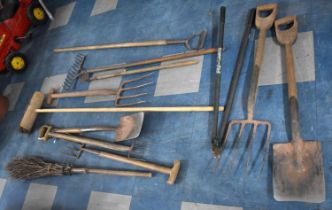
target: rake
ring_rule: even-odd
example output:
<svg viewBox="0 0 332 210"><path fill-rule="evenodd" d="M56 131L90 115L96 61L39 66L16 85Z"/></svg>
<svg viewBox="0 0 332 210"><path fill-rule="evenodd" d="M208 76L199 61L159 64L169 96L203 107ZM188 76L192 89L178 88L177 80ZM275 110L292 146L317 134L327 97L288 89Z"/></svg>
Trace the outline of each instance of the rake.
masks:
<svg viewBox="0 0 332 210"><path fill-rule="evenodd" d="M228 126L224 139L223 138L220 155L226 144L227 139L232 131L236 125L239 125L239 130L235 139L233 146L234 148L238 145L241 138L244 130L246 126L251 126L251 129L247 143L248 157L246 161L246 168L247 168L252 158L252 151L253 143L255 139L257 130L259 126L263 126L266 130L265 135L265 142L263 145L263 150L264 154L263 158L263 164L265 161L265 157L267 154L268 149L270 140L271 123L265 120L253 120L254 112L254 108L256 100L257 90L260 68L263 58L264 49L266 33L272 26L276 16L277 4L267 4L256 7L256 18L255 22L256 26L260 31L259 34L258 45L256 51L253 71L251 77L247 107L247 119L243 120L231 120ZM260 16L262 12L267 12L269 11L271 12L268 16L264 17Z"/></svg>
<svg viewBox="0 0 332 210"><path fill-rule="evenodd" d="M124 106L131 106L143 103L145 102L144 100L140 100L135 102L123 104L120 104L120 101L123 100L131 99L140 97L149 94L145 92L132 95L129 95L123 96L124 91L130 91L138 89L149 85L153 83L152 82L148 82L138 85L130 87L126 87L128 84L136 82L144 79L152 75L150 74L152 73L145 75L137 78L125 81L121 83L118 89L98 89L94 90L78 91L72 92L56 93L54 88L50 90L47 98L47 102L49 105L52 104L53 100L59 98L66 98L81 97L102 96L107 96L114 95L115 97L115 103L114 101L115 106L119 107Z"/></svg>
<svg viewBox="0 0 332 210"><path fill-rule="evenodd" d="M77 54L79 55L76 55L74 63L69 70L66 76L63 86L63 92L65 92L71 90L72 90L75 85L77 80L77 76L80 72L83 66L86 56L82 54Z"/></svg>

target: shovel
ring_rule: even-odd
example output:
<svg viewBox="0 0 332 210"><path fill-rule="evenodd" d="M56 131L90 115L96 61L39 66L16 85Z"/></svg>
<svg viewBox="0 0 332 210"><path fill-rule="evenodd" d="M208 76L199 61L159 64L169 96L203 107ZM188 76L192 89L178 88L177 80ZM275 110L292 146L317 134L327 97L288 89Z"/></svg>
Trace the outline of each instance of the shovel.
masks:
<svg viewBox="0 0 332 210"><path fill-rule="evenodd" d="M325 185L322 154L321 151L321 145L319 141L304 141L300 135L299 120L298 105L295 72L292 50L292 45L295 41L297 36L297 21L295 16L290 16L280 19L275 22L275 29L278 42L285 47L285 56L287 72L288 88L288 96L290 108L291 126L291 131L292 140L288 143L273 144L273 188L275 200L282 201L298 201L314 203L319 203L325 201ZM288 29L282 30L280 26L290 26Z"/></svg>
<svg viewBox="0 0 332 210"><path fill-rule="evenodd" d="M123 141L136 138L139 136L143 125L144 115L143 111L135 114L123 116L120 118L120 122L118 127L101 127L79 128L53 128L52 131L56 133L77 134L79 134L85 132L106 131L113 131L117 134L116 135L115 141L120 142L118 141Z"/></svg>

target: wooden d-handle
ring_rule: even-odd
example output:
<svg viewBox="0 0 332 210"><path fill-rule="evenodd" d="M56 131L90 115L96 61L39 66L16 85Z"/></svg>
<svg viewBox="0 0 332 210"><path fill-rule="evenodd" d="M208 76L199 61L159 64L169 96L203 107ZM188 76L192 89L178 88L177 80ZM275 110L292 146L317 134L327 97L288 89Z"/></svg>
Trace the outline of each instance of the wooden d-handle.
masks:
<svg viewBox="0 0 332 210"><path fill-rule="evenodd" d="M284 45L292 45L295 41L297 37L297 33L298 27L296 16L289 16L282 18L275 21L275 29L276 35L278 42L279 42ZM290 25L292 26L284 30L280 28L284 25Z"/></svg>
<svg viewBox="0 0 332 210"><path fill-rule="evenodd" d="M272 26L277 14L277 4L275 3L269 3L271 4L266 4L257 6L256 11L256 16L255 23L257 28L261 30L267 30ZM261 12L265 12L263 11L271 11L271 13L267 16L265 17L261 16Z"/></svg>

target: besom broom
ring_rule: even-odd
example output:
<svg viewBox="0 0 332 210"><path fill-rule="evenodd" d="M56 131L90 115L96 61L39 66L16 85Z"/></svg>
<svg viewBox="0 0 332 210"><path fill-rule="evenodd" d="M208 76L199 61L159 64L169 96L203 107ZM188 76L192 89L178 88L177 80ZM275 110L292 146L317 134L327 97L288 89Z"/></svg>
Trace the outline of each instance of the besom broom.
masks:
<svg viewBox="0 0 332 210"><path fill-rule="evenodd" d="M120 170L116 170L100 169L90 168L74 167L67 164L63 164L47 161L39 157L17 157L7 164L6 169L9 173L11 178L16 179L24 179L22 180L40 178L50 176L56 176L71 175L75 173L85 173L85 174L89 173L109 175L126 176L151 177L153 176L151 172L128 171Z"/></svg>

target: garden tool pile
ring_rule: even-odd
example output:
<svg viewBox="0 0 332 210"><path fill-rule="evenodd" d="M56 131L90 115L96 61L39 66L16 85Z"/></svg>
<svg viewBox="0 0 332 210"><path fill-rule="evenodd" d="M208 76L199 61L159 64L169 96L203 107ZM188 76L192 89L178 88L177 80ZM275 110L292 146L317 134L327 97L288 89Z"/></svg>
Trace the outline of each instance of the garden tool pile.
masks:
<svg viewBox="0 0 332 210"><path fill-rule="evenodd" d="M41 157L18 157L14 159L7 165L7 169L12 177L16 179L31 179L49 176L61 176L76 173L91 173L109 175L146 177L152 177L152 171L168 175L167 184L174 184L180 171L180 160L173 160L172 166L166 166L135 158L128 155L135 149L134 142L141 138L145 138L143 126L144 115L150 112L212 112L212 123L210 127L212 156L221 161L221 166L225 172L232 176L234 170L227 170L243 164L246 175L254 171L262 173L264 167L272 168L273 180L273 194L276 201L297 201L319 203L325 201L325 185L323 159L320 141L304 141L300 135L299 116L296 82L292 46L296 41L298 24L295 15L277 19L278 4L272 3L258 6L249 10L245 23L242 37L228 91L226 97L225 112L223 106L220 106L222 73L222 60L227 51L224 52L224 31L226 11L225 7L220 7L220 12L217 48L204 49L204 43L207 33L206 29L199 33L195 33L186 39L169 39L135 42L127 42L59 48L53 49L56 53L99 50L118 48L162 46L183 44L188 51L160 57L104 66L89 68L83 68L86 56L81 54L76 55L74 64L69 71L61 90L50 89L47 98L47 104L52 106L55 99L100 96L115 96L114 106L102 107L44 107L45 94L41 92L34 93L27 107L19 126L22 132L29 133L34 131L34 125L39 114L46 113L88 113L101 112L134 113L120 117L117 126L103 125L94 125L83 127L70 127L64 128L46 124L40 127L38 139L45 142L51 138L59 139L80 145L78 159L82 153L145 169L144 171L120 170L79 167L68 164L58 163ZM291 141L287 143L273 143L273 160L272 167L268 163L271 133L280 131L273 129L273 119L265 119L258 113L254 113L256 101L260 99L258 83L265 52L265 42L269 31L274 37L274 31L279 44L284 47L288 85L288 98L291 123ZM200 62L193 57L216 53L216 67L212 68L214 83L212 94L213 98L213 105L191 106L141 106L148 101L142 98L150 94L144 88L154 84L152 75L154 71L168 71L172 69L181 72L181 68L195 65ZM248 89L245 117L230 117L236 102L236 95L246 55L253 60L248 76L249 82L244 89ZM132 78L123 80L119 87L114 89L105 88L88 90L73 90L81 82L90 82L129 75L139 75ZM114 137L106 140L84 136L88 132L112 132ZM259 31L256 48L248 52L250 42L254 46L256 31ZM260 113L273 111L264 106ZM219 124L219 113L223 111ZM173 61L168 64L162 64L166 61ZM184 57L189 60L183 61Z"/></svg>

